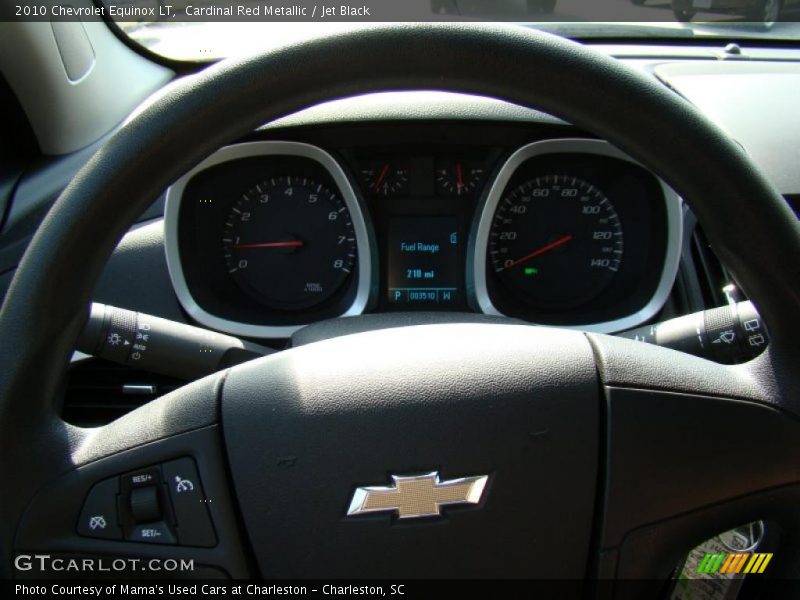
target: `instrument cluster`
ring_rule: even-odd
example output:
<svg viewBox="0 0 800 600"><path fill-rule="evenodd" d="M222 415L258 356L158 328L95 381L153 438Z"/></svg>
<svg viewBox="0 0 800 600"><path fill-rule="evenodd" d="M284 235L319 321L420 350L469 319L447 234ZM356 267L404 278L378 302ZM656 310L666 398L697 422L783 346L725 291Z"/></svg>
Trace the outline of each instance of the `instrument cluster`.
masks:
<svg viewBox="0 0 800 600"><path fill-rule="evenodd" d="M185 310L199 323L226 332L253 337L280 338L309 323L326 318L390 311L469 311L516 317L533 322L611 332L637 325L656 314L668 296L677 268L681 231L680 200L663 182L605 141L589 139L549 139L512 148L486 144L365 144L331 149L294 141L253 141L222 148L168 189L165 225L167 259L175 290Z"/></svg>

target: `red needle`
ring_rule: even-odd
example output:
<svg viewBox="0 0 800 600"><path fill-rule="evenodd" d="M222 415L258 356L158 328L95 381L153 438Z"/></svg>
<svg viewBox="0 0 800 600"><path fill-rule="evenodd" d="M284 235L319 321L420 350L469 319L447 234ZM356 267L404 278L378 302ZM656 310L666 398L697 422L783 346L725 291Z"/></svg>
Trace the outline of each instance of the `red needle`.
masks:
<svg viewBox="0 0 800 600"><path fill-rule="evenodd" d="M389 168L389 163L386 163L383 167L374 185L374 189L377 193L381 184L385 178L388 172Z"/></svg>
<svg viewBox="0 0 800 600"><path fill-rule="evenodd" d="M463 189L464 185L463 183L463 179L462 166L460 161L458 162L457 163L457 186L459 189Z"/></svg>
<svg viewBox="0 0 800 600"><path fill-rule="evenodd" d="M573 239L573 235L567 234L560 238L515 261L505 268L511 268L554 249L568 242Z"/></svg>
<svg viewBox="0 0 800 600"><path fill-rule="evenodd" d="M234 246L234 249L243 249L266 248L296 247L301 247L305 244L302 241L296 240L295 241L275 242L256 243L244 244L238 244Z"/></svg>

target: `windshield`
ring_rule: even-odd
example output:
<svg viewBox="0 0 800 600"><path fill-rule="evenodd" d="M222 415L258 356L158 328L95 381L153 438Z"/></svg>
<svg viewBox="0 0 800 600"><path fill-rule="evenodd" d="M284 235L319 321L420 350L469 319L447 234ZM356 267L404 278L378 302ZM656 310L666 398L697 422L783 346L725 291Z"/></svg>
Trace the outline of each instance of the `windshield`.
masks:
<svg viewBox="0 0 800 600"><path fill-rule="evenodd" d="M637 40L664 41L670 40L791 41L800 39L800 0L358 0L337 0L336 5L317 0L297 0L281 3L270 0L97 0L88 8L77 8L51 0L41 0L20 17L24 19L72 20L101 19L115 23L126 36L153 53L175 60L205 61L260 51L323 33L355 29L379 22L462 21L503 21L544 30L577 39Z"/></svg>
<svg viewBox="0 0 800 600"><path fill-rule="evenodd" d="M678 39L704 41L725 40L740 41L755 40L788 41L800 39L800 0L370 0L329 6L315 1L298 0L290 4L269 3L262 0L126 0L132 8L127 14L121 11L111 17L130 38L154 53L176 60L212 60L264 50L321 33L355 29L379 22L422 21L503 21L543 30L578 39L639 40L664 41Z"/></svg>
<svg viewBox="0 0 800 600"><path fill-rule="evenodd" d="M357 23L332 23L328 24L306 23L235 23L213 22L189 23L141 23L121 22L120 27L131 39L152 52L167 58L184 61L216 60L221 58L248 54L308 38L313 35L354 30L368 25ZM765 39L786 41L800 39L800 23L779 23L768 29L760 29L747 22L714 22L685 24L672 22L655 23L576 22L529 22L521 25L577 39L600 39L621 40L628 39L662 41L679 39L700 41Z"/></svg>

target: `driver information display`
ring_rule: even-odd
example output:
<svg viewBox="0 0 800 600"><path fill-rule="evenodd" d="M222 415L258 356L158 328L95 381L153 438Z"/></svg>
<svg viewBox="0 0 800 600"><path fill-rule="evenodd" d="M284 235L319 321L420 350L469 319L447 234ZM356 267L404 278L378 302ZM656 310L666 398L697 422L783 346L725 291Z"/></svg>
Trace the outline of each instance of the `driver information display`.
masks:
<svg viewBox="0 0 800 600"><path fill-rule="evenodd" d="M456 302L459 296L459 240L457 220L451 217L422 217L418 218L394 218L389 221L388 240L388 301L395 304L444 304Z"/></svg>

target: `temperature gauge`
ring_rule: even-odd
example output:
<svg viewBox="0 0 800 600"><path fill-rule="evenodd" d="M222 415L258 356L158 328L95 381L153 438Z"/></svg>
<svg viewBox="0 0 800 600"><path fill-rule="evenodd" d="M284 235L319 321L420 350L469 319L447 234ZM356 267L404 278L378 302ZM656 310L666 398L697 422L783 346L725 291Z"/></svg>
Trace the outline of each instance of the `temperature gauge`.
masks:
<svg viewBox="0 0 800 600"><path fill-rule="evenodd" d="M372 194L386 197L407 194L409 186L409 169L407 165L396 163L389 161L376 162L361 170L362 179L369 194Z"/></svg>

